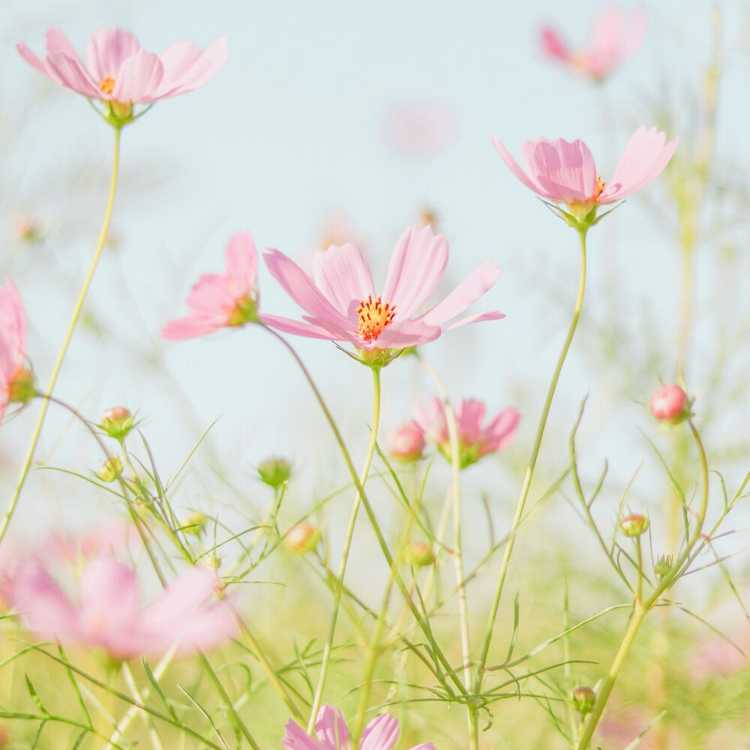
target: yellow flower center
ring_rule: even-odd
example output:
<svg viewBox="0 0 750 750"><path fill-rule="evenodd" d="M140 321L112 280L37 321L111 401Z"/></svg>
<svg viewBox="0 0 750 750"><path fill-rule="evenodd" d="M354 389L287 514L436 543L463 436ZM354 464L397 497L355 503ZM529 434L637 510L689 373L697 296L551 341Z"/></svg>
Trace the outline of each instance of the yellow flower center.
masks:
<svg viewBox="0 0 750 750"><path fill-rule="evenodd" d="M604 180L601 177L597 176L595 184L594 194L592 195L594 201L598 201L598 200L605 188L606 184Z"/></svg>
<svg viewBox="0 0 750 750"><path fill-rule="evenodd" d="M99 84L99 88L101 92L107 95L111 95L115 87L115 79L110 76L106 76L101 80Z"/></svg>
<svg viewBox="0 0 750 750"><path fill-rule="evenodd" d="M357 308L358 322L358 333L361 338L368 343L377 339L383 331L392 321L395 315L395 307L382 301L380 296L375 297L369 296L360 302Z"/></svg>

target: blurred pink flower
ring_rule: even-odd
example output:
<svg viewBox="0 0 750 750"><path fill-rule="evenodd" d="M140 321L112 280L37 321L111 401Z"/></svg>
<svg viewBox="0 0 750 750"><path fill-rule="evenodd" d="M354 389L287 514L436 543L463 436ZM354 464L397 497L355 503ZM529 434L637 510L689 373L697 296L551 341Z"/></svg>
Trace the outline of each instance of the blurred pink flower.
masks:
<svg viewBox="0 0 750 750"><path fill-rule="evenodd" d="M124 520L116 519L103 524L83 533L74 533L67 531L54 531L45 539L39 551L39 556L52 561L58 561L77 562L81 560L91 560L103 555L113 556L125 551L129 548L132 543L137 543L139 539L137 532L132 523Z"/></svg>
<svg viewBox="0 0 750 750"><path fill-rule="evenodd" d="M750 660L748 656L750 652L750 633L745 622L744 629L739 638L734 637L738 642L738 646L746 653L743 653L725 639L717 636L703 641L693 655L690 661L691 675L698 680L725 677L750 667Z"/></svg>
<svg viewBox="0 0 750 750"><path fill-rule="evenodd" d="M387 112L385 126L385 141L393 150L402 155L412 157L432 157L449 147L456 141L459 129L456 111L444 102L434 101L405 102L392 105Z"/></svg>
<svg viewBox="0 0 750 750"><path fill-rule="evenodd" d="M544 199L574 207L591 208L595 206L614 203L639 190L660 175L674 154L679 140L667 141L666 135L654 128L641 127L631 137L610 181L606 182L599 176L593 157L586 144L579 140L569 142L563 139L552 141L544 139L527 142L524 146L524 154L528 171L522 169L502 142L495 138L495 146L508 167L523 184Z"/></svg>
<svg viewBox="0 0 750 750"><path fill-rule="evenodd" d="M486 407L482 401L475 399L463 399L456 413L461 465L463 469L488 454L498 452L504 448L514 436L520 419L520 413L512 407L505 408L498 413L485 425ZM428 441L436 445L447 459L451 461L451 450L448 424L444 406L440 399L435 398L418 408L417 421L421 426Z"/></svg>
<svg viewBox="0 0 750 750"><path fill-rule="evenodd" d="M0 289L0 419L10 402L27 402L33 395L33 376L28 367L26 355L26 318L19 292L12 281L8 280Z"/></svg>
<svg viewBox="0 0 750 750"><path fill-rule="evenodd" d="M415 420L410 420L402 425L394 431L390 438L389 445L389 453L394 459L405 462L412 462L421 458L426 444L423 430L419 423Z"/></svg>
<svg viewBox="0 0 750 750"><path fill-rule="evenodd" d="M338 211L328 217L323 226L320 238L319 249L326 252L331 246L337 246L351 243L356 245L363 250L365 245L363 240L358 235L349 216L344 211Z"/></svg>
<svg viewBox="0 0 750 750"><path fill-rule="evenodd" d="M187 302L191 312L185 317L171 321L162 329L162 337L171 340L182 340L206 335L228 327L238 327L258 320L257 309L258 296L257 285L257 254L252 236L248 233L238 233L231 238L227 246L225 256L226 270L224 274L208 274L201 276L190 292Z"/></svg>
<svg viewBox="0 0 750 750"><path fill-rule="evenodd" d="M236 617L229 602L217 597L221 582L212 570L196 567L184 573L165 590L154 603L144 608L140 604L139 590L134 569L107 557L101 557L87 563L81 575L78 598L74 600L68 597L39 560L26 562L16 574L11 600L26 627L39 638L56 640L67 645L102 648L113 658L124 660L147 655L155 656L162 655L174 647L181 654L212 647L234 636L237 631Z"/></svg>
<svg viewBox="0 0 750 750"><path fill-rule="evenodd" d="M89 98L126 104L147 103L189 92L205 84L226 62L228 55L226 39L217 39L205 51L190 42L180 42L171 46L160 55L146 51L131 33L119 28L101 29L93 34L89 43L86 64L82 62L78 54L61 30L52 27L46 34L47 55L41 60L24 42L17 45L18 52L29 64L55 82Z"/></svg>
<svg viewBox="0 0 750 750"><path fill-rule="evenodd" d="M643 10L625 10L614 5L598 15L595 19L588 44L583 48L573 51L555 28L545 25L540 29L540 40L542 49L547 57L568 67L575 72L597 81L604 79L612 73L641 47L645 36L648 18Z"/></svg>
<svg viewBox="0 0 750 750"><path fill-rule="evenodd" d="M286 725L284 738L282 743L284 750L351 750L351 741L347 725L340 711L330 706L323 706L320 710L315 727L316 737L311 737L292 719ZM398 741L400 732L398 720L387 714L381 714L367 724L363 733L358 750L392 750ZM409 750L435 750L433 743L422 743Z"/></svg>
<svg viewBox="0 0 750 750"><path fill-rule="evenodd" d="M399 240L392 256L383 294L376 295L368 265L358 248L348 244L317 254L314 260L314 280L287 256L275 249L269 250L263 255L268 269L285 290L307 313L301 322L278 316L263 316L266 323L285 332L308 337L351 342L360 350L396 350L433 341L446 331L469 323L502 318L504 314L494 311L455 319L494 286L500 271L494 263L483 263L441 302L424 311L425 303L442 278L448 259L448 244L443 236L434 234L430 227L407 229Z"/></svg>

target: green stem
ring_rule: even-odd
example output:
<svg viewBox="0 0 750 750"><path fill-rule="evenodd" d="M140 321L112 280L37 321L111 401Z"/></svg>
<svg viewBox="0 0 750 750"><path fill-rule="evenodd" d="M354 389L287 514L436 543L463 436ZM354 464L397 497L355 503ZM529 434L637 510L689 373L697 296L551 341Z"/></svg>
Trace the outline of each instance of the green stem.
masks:
<svg viewBox="0 0 750 750"><path fill-rule="evenodd" d="M497 617L514 548L518 529L523 519L526 506L532 485L544 435L548 419L562 370L576 332L581 315L584 302L587 276L587 259L586 230L579 230L581 260L578 291L573 314L563 346L557 360L549 386L538 425L535 439L512 523L511 529L501 564L496 592L490 614L486 633L476 674L476 688L475 692L479 692L484 674L484 668L488 658Z"/></svg>
<svg viewBox="0 0 750 750"><path fill-rule="evenodd" d="M334 600L334 606L321 663L321 667L307 728L308 734L312 731L321 703L329 668L331 654L333 647L341 605L345 576L352 544L357 519L364 497L364 492L363 488L366 483L374 455L379 429L381 409L381 393L380 372L379 368L372 368L373 378L373 399L371 429L367 451L363 467L358 478L359 482L348 524L340 563L336 578L337 582Z"/></svg>
<svg viewBox="0 0 750 750"><path fill-rule="evenodd" d="M113 164L109 192L102 225L94 253L73 310L70 321L54 364L46 390L48 397L53 394L69 348L79 321L92 283L106 244L111 222L118 182L120 154L121 128L115 128ZM50 402L45 400L42 404L18 480L0 525L0 542L4 538L17 508L22 492L31 469L45 422Z"/></svg>

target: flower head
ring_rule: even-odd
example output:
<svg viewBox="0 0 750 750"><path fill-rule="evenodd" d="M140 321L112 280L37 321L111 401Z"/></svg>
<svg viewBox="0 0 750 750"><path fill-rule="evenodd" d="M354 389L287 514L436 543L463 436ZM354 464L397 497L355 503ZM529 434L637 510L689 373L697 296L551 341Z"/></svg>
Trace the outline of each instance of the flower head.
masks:
<svg viewBox="0 0 750 750"><path fill-rule="evenodd" d="M510 406L497 414L485 425L486 407L482 401L469 398L462 401L456 413L458 433L460 463L462 468L466 468L488 454L501 451L514 436L520 419L520 413ZM435 398L429 402L420 406L418 410L417 421L421 426L429 442L435 444L447 460L451 461L451 449L449 429L445 408L440 399Z"/></svg>
<svg viewBox="0 0 750 750"><path fill-rule="evenodd" d="M287 533L285 537L285 542L286 546L289 550L298 554L304 554L313 550L317 546L321 536L320 529L307 521L303 521L292 527Z"/></svg>
<svg viewBox="0 0 750 750"><path fill-rule="evenodd" d="M0 417L1 419L9 403L27 403L34 395L35 391L33 374L27 365L26 348L26 318L22 302L17 289L11 281L6 281L5 285L0 286Z"/></svg>
<svg viewBox="0 0 750 750"><path fill-rule="evenodd" d="M115 406L106 410L102 416L99 426L109 436L117 440L122 440L128 435L135 425L135 421L132 413L127 407L121 406Z"/></svg>
<svg viewBox="0 0 750 750"><path fill-rule="evenodd" d="M291 720L287 723L282 743L284 750L351 750L351 743L348 728L341 712L330 706L324 706L320 709L315 726L315 737L310 736L295 722ZM381 714L366 725L358 750L392 750L398 741L400 731L398 720L387 714ZM422 743L409 750L435 750L433 743Z"/></svg>
<svg viewBox="0 0 750 750"><path fill-rule="evenodd" d="M426 444L424 431L420 424L415 420L411 420L401 425L391 436L389 443L389 452L391 457L399 461L407 463L417 461L422 457Z"/></svg>
<svg viewBox="0 0 750 750"><path fill-rule="evenodd" d="M545 25L540 29L540 41L543 52L550 59L564 65L573 71L596 81L601 81L612 73L641 47L646 32L647 20L646 14L640 10L628 11L614 6L607 9L595 18L588 45L573 51L555 28Z"/></svg>
<svg viewBox="0 0 750 750"><path fill-rule="evenodd" d="M496 138L493 143L507 165L520 181L539 196L554 204L565 204L571 213L563 212L564 216L577 225L589 226L596 222L596 211L599 206L615 203L641 189L660 175L674 154L678 139L669 141L664 133L654 128L641 127L630 138L611 179L607 182L600 176L589 148L580 140L569 142L563 139L529 141L523 147L527 170L522 169L505 146Z"/></svg>
<svg viewBox="0 0 750 750"><path fill-rule="evenodd" d="M408 229L401 237L392 256L384 288L380 295L376 292L368 265L359 249L351 244L332 247L314 257L314 280L289 258L277 250L268 250L264 256L268 269L286 291L306 313L301 321L278 316L263 316L266 323L282 331L308 337L353 343L364 361L386 364L403 349L433 341L446 331L473 322L503 318L502 314L496 311L463 317L458 317L494 285L500 271L493 263L484 263L441 302L425 310L425 305L442 278L448 258L448 244L443 236L434 234L430 227Z"/></svg>
<svg viewBox="0 0 750 750"><path fill-rule="evenodd" d="M19 43L16 48L24 60L53 81L88 98L105 102L108 114L114 124L124 124L133 119L133 105L147 103L189 92L205 84L225 63L228 56L226 39L217 40L204 50L189 42L177 42L159 55L145 50L131 33L120 28L102 29L93 34L89 42L86 64L82 61L75 49L60 29L52 28L46 34L46 55L42 60L24 43Z"/></svg>
<svg viewBox="0 0 750 750"><path fill-rule="evenodd" d="M207 274L200 277L193 287L186 301L191 311L186 317L171 321L162 329L162 337L171 340L182 340L207 335L225 328L239 327L258 320L257 307L258 299L257 282L257 254L252 236L248 233L238 233L231 238L227 246L225 255L226 271L222 274Z"/></svg>
<svg viewBox="0 0 750 750"><path fill-rule="evenodd" d="M677 424L683 421L690 415L691 403L685 390L677 384L666 384L657 389L650 401L650 409L652 414L657 420L673 424Z"/></svg>
<svg viewBox="0 0 750 750"><path fill-rule="evenodd" d="M100 557L87 563L80 578L78 595L74 600L66 594L39 560L27 561L14 579L12 601L26 627L38 637L55 640L68 645L103 648L113 659L124 660L144 656L159 656L174 648L180 653L209 648L233 636L237 630L237 622L230 603L215 596L221 583L214 572L204 568L195 567L180 576L149 606L142 608L135 570L109 557Z"/></svg>

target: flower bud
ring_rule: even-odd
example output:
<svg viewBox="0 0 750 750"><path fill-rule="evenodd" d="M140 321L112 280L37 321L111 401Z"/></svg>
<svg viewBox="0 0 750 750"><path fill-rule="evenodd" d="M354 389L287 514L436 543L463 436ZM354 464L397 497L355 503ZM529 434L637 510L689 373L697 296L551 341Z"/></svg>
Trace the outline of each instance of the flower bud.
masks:
<svg viewBox="0 0 750 750"><path fill-rule="evenodd" d="M572 692L572 701L577 711L583 716L589 714L593 709L596 699L596 695L593 689L587 686L578 686Z"/></svg>
<svg viewBox="0 0 750 750"><path fill-rule="evenodd" d="M426 443L423 429L416 421L411 420L398 428L391 436L389 443L389 452L392 458L399 461L407 463L415 462L422 458Z"/></svg>
<svg viewBox="0 0 750 750"><path fill-rule="evenodd" d="M100 428L111 437L117 440L123 440L134 427L134 418L130 411L124 406L116 406L105 411L101 419Z"/></svg>
<svg viewBox="0 0 750 750"><path fill-rule="evenodd" d="M298 554L304 554L313 550L317 545L320 539L320 530L316 527L308 522L301 522L290 529L285 538L285 544L289 550Z"/></svg>
<svg viewBox="0 0 750 750"><path fill-rule="evenodd" d="M35 244L41 241L43 233L40 224L32 218L23 218L18 220L16 227L16 234L19 240L31 244Z"/></svg>
<svg viewBox="0 0 750 750"><path fill-rule="evenodd" d="M194 512L186 517L182 523L181 530L185 533L196 536L200 536L203 532L208 522L208 517L204 514L200 512Z"/></svg>
<svg viewBox="0 0 750 750"><path fill-rule="evenodd" d="M629 537L639 537L645 533L649 527L649 518L641 514L630 514L621 518L620 526L624 534Z"/></svg>
<svg viewBox="0 0 750 750"><path fill-rule="evenodd" d="M659 579L662 579L671 572L674 562L672 555L661 555L658 559L654 567L654 572Z"/></svg>
<svg viewBox="0 0 750 750"><path fill-rule="evenodd" d="M406 548L404 552L404 557L407 564L416 567L425 567L433 565L437 561L431 545L425 542L412 542Z"/></svg>
<svg viewBox="0 0 750 750"><path fill-rule="evenodd" d="M10 379L8 387L8 401L11 403L18 403L25 404L32 400L36 394L36 387L33 372L29 369L25 367L20 367Z"/></svg>
<svg viewBox="0 0 750 750"><path fill-rule="evenodd" d="M97 473L98 478L105 483L110 483L115 481L122 475L123 467L121 460L117 457L112 457L106 461Z"/></svg>
<svg viewBox="0 0 750 750"><path fill-rule="evenodd" d="M671 424L678 424L690 416L690 410L691 404L686 392L681 386L674 384L660 386L653 395L650 401L650 409L653 415L657 420Z"/></svg>
<svg viewBox="0 0 750 750"><path fill-rule="evenodd" d="M282 457L271 457L260 463L257 469L258 476L265 484L273 488L278 488L290 480L292 473L292 465L288 460Z"/></svg>

